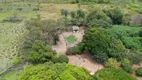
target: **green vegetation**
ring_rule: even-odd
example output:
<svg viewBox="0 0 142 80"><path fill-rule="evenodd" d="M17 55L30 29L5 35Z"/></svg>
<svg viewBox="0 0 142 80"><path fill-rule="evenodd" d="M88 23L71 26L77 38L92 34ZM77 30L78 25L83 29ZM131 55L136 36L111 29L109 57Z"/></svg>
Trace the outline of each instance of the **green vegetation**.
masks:
<svg viewBox="0 0 142 80"><path fill-rule="evenodd" d="M63 63L66 62L64 63L68 63L69 60L67 56L65 55L60 55L57 60L58 60L58 62Z"/></svg>
<svg viewBox="0 0 142 80"><path fill-rule="evenodd" d="M25 37L24 36L27 31L26 32L25 26L21 26L22 24L23 23L19 24L11 23L8 24L4 23L0 23L0 56L1 54L0 59L0 63L2 63L0 67L0 71L2 71L11 66L13 62L14 59L18 56L21 51L20 50L22 46L23 41L21 40L24 40Z"/></svg>
<svg viewBox="0 0 142 80"><path fill-rule="evenodd" d="M16 71L11 71L7 73L0 76L0 79L9 80L19 80L23 73L23 70L14 70Z"/></svg>
<svg viewBox="0 0 142 80"><path fill-rule="evenodd" d="M72 35L71 35L66 38L66 39L69 44L74 43L77 41L76 37Z"/></svg>
<svg viewBox="0 0 142 80"><path fill-rule="evenodd" d="M136 75L140 77L142 76L142 68L140 67L135 72L131 65L135 64L139 64L142 60L142 30L141 25L142 27L142 0L0 0L0 64L0 79L9 80L137 80L128 74ZM84 51L88 51L94 59L104 65L104 69L97 71L97 73L91 76L87 70L81 67L74 66L68 63L70 59L68 59L68 55L82 54ZM84 34L82 42L72 47L67 49L66 56L62 50L57 50L54 47L58 46L61 47L57 42L60 40L59 36L62 32L66 32L71 31L71 26L75 25L79 26L81 30L79 31L85 30L85 33L80 34ZM65 40L68 44L72 44L76 43L78 39L75 36L71 35L67 37L66 36ZM24 70L18 67L19 64L25 67ZM60 51L65 55L60 55ZM85 62L87 60L81 59ZM92 75L92 70L89 70L91 73ZM55 49L56 51L52 50Z"/></svg>
<svg viewBox="0 0 142 80"><path fill-rule="evenodd" d="M68 50L66 53L67 55L71 54L75 55L76 54L81 54L82 52L82 48L79 44L79 46L76 46L72 47L69 49Z"/></svg>
<svg viewBox="0 0 142 80"><path fill-rule="evenodd" d="M87 30L86 31L83 39L83 43L85 47L85 49L89 50L94 56L98 61L102 62L106 62L109 57L108 54L109 53L108 50L110 43L109 45L110 41L109 38L105 35L105 31L103 29L95 28L91 28Z"/></svg>
<svg viewBox="0 0 142 80"><path fill-rule="evenodd" d="M55 62L56 58L57 59L55 55L57 53L53 51L52 50L50 46L46 46L45 42L39 41L41 40L36 40L33 44L31 49L27 55L26 57L29 62L36 63L42 63L51 61Z"/></svg>
<svg viewBox="0 0 142 80"><path fill-rule="evenodd" d="M138 76L142 76L142 67L138 68L136 71L136 75Z"/></svg>
<svg viewBox="0 0 142 80"><path fill-rule="evenodd" d="M118 60L112 58L108 59L108 60L105 65L106 67L111 68L116 68L120 66L120 63L116 61Z"/></svg>
<svg viewBox="0 0 142 80"><path fill-rule="evenodd" d="M137 80L135 78L131 76L127 73L125 71L113 68L105 68L107 69L103 69L99 71L95 74L95 79L98 80Z"/></svg>
<svg viewBox="0 0 142 80"><path fill-rule="evenodd" d="M55 64L51 62L48 62L48 63L36 65L37 66L31 66L27 67L24 71L24 73L20 80L40 80L38 79L47 80L67 80L65 79L72 80L79 80L77 79L84 80L89 80L91 77L87 71L83 68L77 67L69 64L61 63L57 63Z"/></svg>

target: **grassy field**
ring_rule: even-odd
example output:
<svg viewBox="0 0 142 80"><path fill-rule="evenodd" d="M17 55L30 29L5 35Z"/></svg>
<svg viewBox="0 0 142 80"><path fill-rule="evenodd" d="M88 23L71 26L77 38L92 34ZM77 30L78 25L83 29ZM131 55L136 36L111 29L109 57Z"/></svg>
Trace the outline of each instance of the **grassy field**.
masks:
<svg viewBox="0 0 142 80"><path fill-rule="evenodd" d="M61 14L60 16L60 11L61 9L65 9L69 11L75 11L79 9L79 7L77 4L40 4L40 15L42 20L49 19L56 19L60 18ZM84 10L85 11L87 11L88 7L87 5L81 5L80 8Z"/></svg>

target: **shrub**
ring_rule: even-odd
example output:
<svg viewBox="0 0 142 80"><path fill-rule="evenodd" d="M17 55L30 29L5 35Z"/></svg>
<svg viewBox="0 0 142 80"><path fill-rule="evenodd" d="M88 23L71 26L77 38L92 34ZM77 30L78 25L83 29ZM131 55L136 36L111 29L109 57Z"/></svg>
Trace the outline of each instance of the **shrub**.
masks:
<svg viewBox="0 0 142 80"><path fill-rule="evenodd" d="M142 30L139 31L139 36L142 37Z"/></svg>
<svg viewBox="0 0 142 80"><path fill-rule="evenodd" d="M62 62L68 63L68 61L69 61L67 56L66 55L63 55L59 56L57 60L59 61L57 62L64 63Z"/></svg>
<svg viewBox="0 0 142 80"><path fill-rule="evenodd" d="M129 60L127 59L125 59L121 61L121 65L122 67L125 66L131 66L131 64Z"/></svg>
<svg viewBox="0 0 142 80"><path fill-rule="evenodd" d="M106 16L109 16L111 19L113 24L122 24L123 20L123 15L121 11L122 10L116 9L111 9L104 12L108 15Z"/></svg>
<svg viewBox="0 0 142 80"><path fill-rule="evenodd" d="M69 53L74 54L81 54L81 46L75 46L69 49Z"/></svg>
<svg viewBox="0 0 142 80"><path fill-rule="evenodd" d="M120 66L120 64L121 63L117 62L117 60L113 58L109 58L105 65L107 67L111 68L115 68Z"/></svg>
<svg viewBox="0 0 142 80"><path fill-rule="evenodd" d="M133 69L131 66L123 66L123 68L122 66L123 70L129 73L133 73L134 70Z"/></svg>
<svg viewBox="0 0 142 80"><path fill-rule="evenodd" d="M129 73L133 73L134 70L133 69L131 66L131 64L129 60L127 59L123 59L125 60L121 61L121 65L124 71L128 72Z"/></svg>
<svg viewBox="0 0 142 80"><path fill-rule="evenodd" d="M113 68L105 68L107 69L102 69L96 72L95 76L95 80L135 80L137 79L131 76L127 73L125 71Z"/></svg>
<svg viewBox="0 0 142 80"><path fill-rule="evenodd" d="M137 76L141 76L142 78L142 67L141 67L136 70L136 74Z"/></svg>
<svg viewBox="0 0 142 80"><path fill-rule="evenodd" d="M67 17L69 13L68 10L62 9L60 11L62 16L63 14L66 18Z"/></svg>

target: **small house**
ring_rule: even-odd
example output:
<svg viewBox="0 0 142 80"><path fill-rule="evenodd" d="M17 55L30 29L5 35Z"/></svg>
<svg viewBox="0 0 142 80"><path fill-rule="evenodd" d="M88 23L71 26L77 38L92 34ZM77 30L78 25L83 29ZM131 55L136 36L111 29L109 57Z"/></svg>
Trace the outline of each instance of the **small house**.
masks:
<svg viewBox="0 0 142 80"><path fill-rule="evenodd" d="M79 31L80 28L77 26L72 26L72 29L74 33L76 32L80 32Z"/></svg>

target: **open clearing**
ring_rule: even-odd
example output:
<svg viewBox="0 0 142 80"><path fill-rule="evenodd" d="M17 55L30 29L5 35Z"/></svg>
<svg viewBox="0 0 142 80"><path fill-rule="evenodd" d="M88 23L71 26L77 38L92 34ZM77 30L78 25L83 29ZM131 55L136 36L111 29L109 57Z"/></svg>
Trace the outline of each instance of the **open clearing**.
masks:
<svg viewBox="0 0 142 80"><path fill-rule="evenodd" d="M87 52L82 53L84 54L78 55L68 55L69 61L69 63L77 66L86 68L90 73L90 74L94 74L96 71L101 69L105 67L103 65L96 62L93 58L94 57L90 57L92 56ZM58 56L59 55L65 55L66 50L67 52L68 47L73 46L75 45L73 44L71 45L67 44L65 39L67 39L65 38L71 35L75 36L77 38L77 42L81 42L82 39L84 34L84 30L82 29L81 28L80 32L75 33L71 32L64 32L59 36L59 40L60 40L57 44L57 45L52 46L53 50L56 50Z"/></svg>

